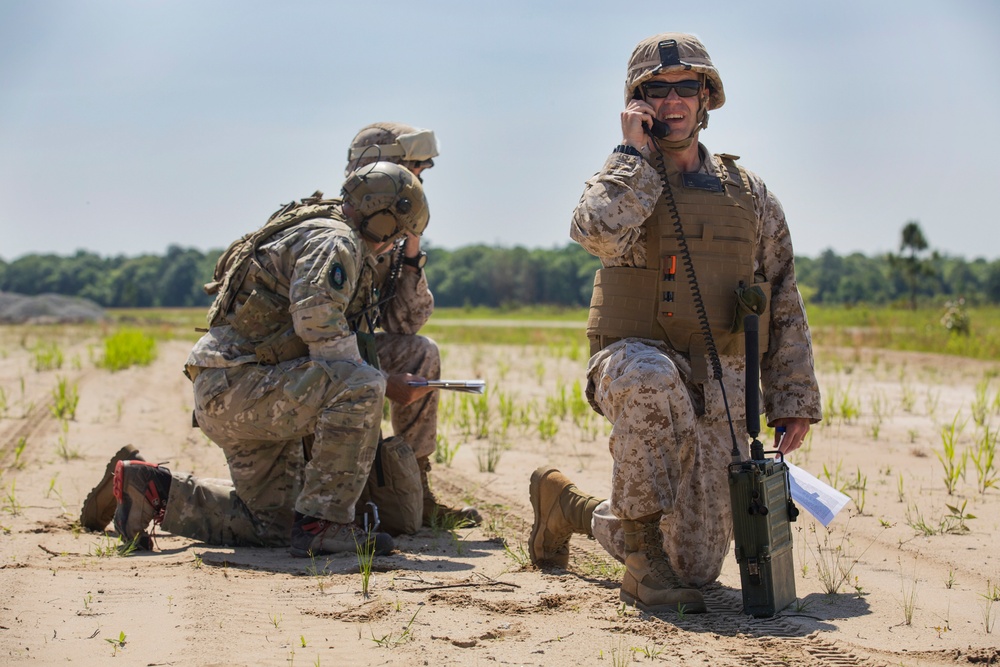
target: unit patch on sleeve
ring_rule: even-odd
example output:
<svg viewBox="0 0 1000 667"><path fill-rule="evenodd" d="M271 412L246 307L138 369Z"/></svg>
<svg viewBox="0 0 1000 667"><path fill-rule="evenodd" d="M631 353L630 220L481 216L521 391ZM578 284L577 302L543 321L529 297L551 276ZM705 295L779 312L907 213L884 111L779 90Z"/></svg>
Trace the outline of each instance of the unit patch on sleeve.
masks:
<svg viewBox="0 0 1000 667"><path fill-rule="evenodd" d="M339 263L334 263L331 268L329 274L329 281L334 288L339 290L342 289L345 281L345 272L343 266Z"/></svg>

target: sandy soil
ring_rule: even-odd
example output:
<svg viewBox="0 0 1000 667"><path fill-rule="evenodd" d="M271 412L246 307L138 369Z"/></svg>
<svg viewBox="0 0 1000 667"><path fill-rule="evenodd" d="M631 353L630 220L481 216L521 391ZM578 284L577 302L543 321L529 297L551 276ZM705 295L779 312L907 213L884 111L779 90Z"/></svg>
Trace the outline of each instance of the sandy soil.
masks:
<svg viewBox="0 0 1000 667"><path fill-rule="evenodd" d="M935 356L849 350L818 350L821 383L834 412L792 460L856 498L826 530L806 515L795 524L796 603L771 620L742 615L737 563L730 557L718 584L706 591L710 614L654 617L623 608L617 596L620 570L595 541L575 537L569 570L541 571L525 564L523 548L532 521L527 491L529 473L540 464L554 463L595 496L607 494L610 465L604 425L594 417L557 419L556 437L543 440L536 426L549 412L547 399L573 393L586 361L555 349L449 346L444 357L446 378L486 378L493 396L492 431L500 429L496 398L512 399L515 415L494 473L481 471L490 442L463 435L457 394L445 396L441 428L449 446L460 445L451 467L438 464L431 476L438 494L455 503L473 499L488 517L482 527L453 533L428 531L398 540L399 552L377 559L368 599L353 555L312 562L291 558L282 550L218 548L161 533L154 553L121 557L113 554L114 537L78 530L79 506L117 448L132 442L150 459L205 476L227 476L221 452L190 425L191 389L180 371L188 343L164 342L152 367L112 373L93 367L96 340L92 329L55 329L66 358L62 370L35 371L30 349L41 329L0 327L0 663L102 663L113 659L136 665L296 665L413 664L622 665L649 660L688 665L939 665L1000 663L999 488L978 492L979 477L971 459L951 496L943 480L941 429L959 418L958 460L982 433L971 418L977 383L998 375L1000 365ZM49 410L59 377L78 384L80 399L76 417L65 431ZM994 400L1000 382L994 379L987 390L988 419L1000 424ZM832 577L842 580L834 594L823 582ZM935 534L925 535L912 527L922 522Z"/></svg>

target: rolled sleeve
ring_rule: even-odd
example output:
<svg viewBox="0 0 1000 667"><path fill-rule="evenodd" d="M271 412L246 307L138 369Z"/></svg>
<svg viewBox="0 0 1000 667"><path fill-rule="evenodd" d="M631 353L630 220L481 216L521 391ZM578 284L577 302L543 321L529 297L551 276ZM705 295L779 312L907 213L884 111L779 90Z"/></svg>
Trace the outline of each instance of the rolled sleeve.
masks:
<svg viewBox="0 0 1000 667"><path fill-rule="evenodd" d="M650 163L640 157L613 152L606 161L602 170L586 182L585 188L571 220L570 237L590 253L602 259L606 265L641 265L645 263L644 244L639 242L644 232L643 223L651 215L662 192L662 187L659 175Z"/></svg>

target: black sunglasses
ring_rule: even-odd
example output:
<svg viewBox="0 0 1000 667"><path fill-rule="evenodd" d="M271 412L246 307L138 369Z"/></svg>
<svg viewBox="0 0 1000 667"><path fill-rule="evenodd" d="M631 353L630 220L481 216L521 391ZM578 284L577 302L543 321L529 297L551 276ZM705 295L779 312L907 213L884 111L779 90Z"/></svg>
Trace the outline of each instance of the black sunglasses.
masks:
<svg viewBox="0 0 1000 667"><path fill-rule="evenodd" d="M701 81L689 80L676 82L656 81L651 81L641 85L644 97L655 99L665 98L669 96L671 90L675 91L679 97L694 97L701 91L702 85Z"/></svg>

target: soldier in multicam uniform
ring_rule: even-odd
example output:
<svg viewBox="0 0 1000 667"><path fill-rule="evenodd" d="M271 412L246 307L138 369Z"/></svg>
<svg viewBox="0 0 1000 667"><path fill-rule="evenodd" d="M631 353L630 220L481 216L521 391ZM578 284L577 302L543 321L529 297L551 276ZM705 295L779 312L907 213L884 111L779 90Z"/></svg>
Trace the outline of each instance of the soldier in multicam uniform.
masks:
<svg viewBox="0 0 1000 667"><path fill-rule="evenodd" d="M582 492L557 470L544 466L533 472L529 489L534 516L529 552L534 563L566 567L571 534L590 534L626 566L620 598L645 610L705 612L704 598L698 588L716 580L729 547L732 527L726 471L734 444L724 398L733 416L745 414L745 359L739 324L747 311L760 315L762 384L768 424L785 429L777 448L786 454L799 447L811 424L821 420L821 408L805 311L795 281L791 240L781 205L760 178L737 164L735 155L712 155L697 139L711 111L724 105L722 80L700 41L692 35L668 32L639 42L629 62L621 121L623 140L587 185L573 217L570 236L603 262L596 278L588 329L593 355L588 366L588 393L592 406L613 424L609 444L614 463L610 498L604 501ZM733 424L744 456L747 438L743 419ZM712 334L710 346L704 332L706 322Z"/></svg>
<svg viewBox="0 0 1000 667"><path fill-rule="evenodd" d="M369 475L378 440L386 382L380 371L364 362L358 347L376 299L372 288L376 256L405 234L420 236L429 218L421 184L409 170L388 162L378 162L353 172L343 184L342 199L323 199L321 193L278 210L261 229L233 243L216 268L217 295L209 315L210 329L193 348L185 368L194 383L195 413L199 426L225 453L233 481L211 480L171 472L164 467L136 460L117 461L114 474L115 526L125 540L150 549L149 523L162 523L164 530L213 544L276 546L289 545L293 556L354 552L364 536L355 522L355 506ZM374 552L384 555L393 549L391 536L374 532ZM302 438L314 436L309 461L304 458Z"/></svg>
<svg viewBox="0 0 1000 667"><path fill-rule="evenodd" d="M444 505L437 500L429 485L430 458L436 447L439 392L428 393L407 384L413 378L440 379L440 353L434 340L417 334L433 313L434 301L423 270L428 254L420 248L420 236L408 234L389 251L377 257L376 286L384 305L380 310L379 325L375 338L380 367L387 373L386 397L390 405L390 416L394 434L410 445L417 459L423 491L422 524L429 527L435 521L458 518L476 526L482 521L479 512L470 506L458 509ZM438 145L433 131L393 122L378 122L362 128L351 142L345 174L377 160L394 162L407 168L422 180L422 173L434 166L433 158L438 155ZM393 508L380 505L385 512L392 512Z"/></svg>
<svg viewBox="0 0 1000 667"><path fill-rule="evenodd" d="M423 270L428 255L420 249L420 235L405 234L377 258L373 285L381 303L375 314L375 343L379 365L386 379L386 392L394 434L411 447L416 458L423 497L419 523L429 526L434 522L456 517L477 526L481 521L480 513L473 507L457 509L441 504L430 489L428 474L431 468L430 457L436 447L438 392L411 385L410 381L440 378L440 355L435 341L417 334L433 313L434 301ZM363 127L350 143L345 176L376 161L392 162L404 166L422 181L422 172L434 166L433 158L440 154L433 131L393 122L380 122ZM144 460L135 447L127 445L113 456L101 481L86 498L81 509L81 526L96 531L103 530L111 520L116 506L112 491L113 474L118 460ZM398 504L391 493L383 493L379 502L386 525L399 532L413 532L415 525L407 517L409 512L393 505Z"/></svg>

